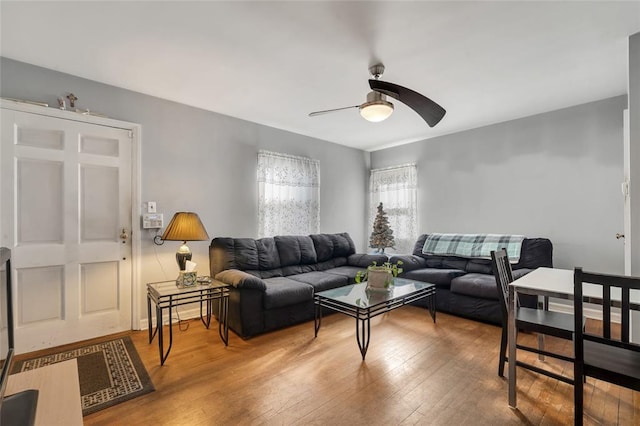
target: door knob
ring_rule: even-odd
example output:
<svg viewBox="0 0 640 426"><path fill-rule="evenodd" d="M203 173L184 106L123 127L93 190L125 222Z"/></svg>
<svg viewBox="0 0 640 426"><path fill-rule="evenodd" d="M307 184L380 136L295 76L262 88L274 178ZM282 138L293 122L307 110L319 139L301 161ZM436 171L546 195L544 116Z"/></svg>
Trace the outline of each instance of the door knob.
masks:
<svg viewBox="0 0 640 426"><path fill-rule="evenodd" d="M616 236L615 234L616 239L626 238L625 237L625 235L624 234L616 233Z"/></svg>

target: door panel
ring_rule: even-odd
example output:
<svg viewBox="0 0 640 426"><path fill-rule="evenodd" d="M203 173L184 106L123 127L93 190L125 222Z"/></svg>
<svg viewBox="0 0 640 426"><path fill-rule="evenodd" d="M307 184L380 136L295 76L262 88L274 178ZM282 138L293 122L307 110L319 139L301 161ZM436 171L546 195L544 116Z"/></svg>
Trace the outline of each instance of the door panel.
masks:
<svg viewBox="0 0 640 426"><path fill-rule="evenodd" d="M65 278L63 265L57 265L53 266L25 268L18 269L17 277L17 281L21 283L17 296L16 312L18 317L17 326L23 327L33 323L44 322L55 320L64 320L64 309L63 302L64 284Z"/></svg>
<svg viewBox="0 0 640 426"><path fill-rule="evenodd" d="M63 244L64 218L63 202L64 198L63 168L64 164L60 161L50 161L17 157L17 208L16 215L17 245L52 243Z"/></svg>
<svg viewBox="0 0 640 426"><path fill-rule="evenodd" d="M119 211L119 183L118 168L88 165L80 165L80 192L81 196L80 211L81 234L80 239L82 243L101 241L117 242L119 234L118 229L120 224Z"/></svg>
<svg viewBox="0 0 640 426"><path fill-rule="evenodd" d="M2 245L13 248L13 266L15 270L16 342L18 353L31 351L131 329L131 239L121 240L120 235L123 229L131 235L131 140L127 130L23 112L2 109L2 150L0 155L2 192L1 223Z"/></svg>
<svg viewBox="0 0 640 426"><path fill-rule="evenodd" d="M117 311L119 307L119 281L118 262L100 262L96 263L88 263L81 265L81 271L82 315L87 315L95 313L110 311Z"/></svg>

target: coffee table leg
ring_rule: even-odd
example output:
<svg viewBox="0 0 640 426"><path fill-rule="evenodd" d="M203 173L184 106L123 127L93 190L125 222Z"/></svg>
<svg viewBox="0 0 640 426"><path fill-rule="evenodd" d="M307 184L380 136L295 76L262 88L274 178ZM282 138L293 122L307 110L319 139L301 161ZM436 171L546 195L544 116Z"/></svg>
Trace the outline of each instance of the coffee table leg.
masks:
<svg viewBox="0 0 640 426"><path fill-rule="evenodd" d="M358 315L356 318L356 336L358 345L362 356L362 359L364 362L370 339L370 317L368 313L366 317L361 319Z"/></svg>
<svg viewBox="0 0 640 426"><path fill-rule="evenodd" d="M316 338L321 325L322 315L322 307L321 307L319 298L315 298L315 309L314 324L315 336Z"/></svg>
<svg viewBox="0 0 640 426"><path fill-rule="evenodd" d="M436 296L435 289L431 295L428 299L429 310L434 323L436 322L436 307L435 300Z"/></svg>

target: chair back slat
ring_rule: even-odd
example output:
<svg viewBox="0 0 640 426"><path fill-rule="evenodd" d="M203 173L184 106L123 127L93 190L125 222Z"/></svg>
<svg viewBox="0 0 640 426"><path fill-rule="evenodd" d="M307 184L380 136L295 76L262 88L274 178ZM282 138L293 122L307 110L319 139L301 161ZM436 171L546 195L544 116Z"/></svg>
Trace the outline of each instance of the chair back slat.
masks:
<svg viewBox="0 0 640 426"><path fill-rule="evenodd" d="M503 314L503 318L507 317L509 297L508 287L511 282L513 282L513 278L512 271L506 249L501 249L496 251L491 252L493 270L496 281L499 298L501 302L501 307Z"/></svg>
<svg viewBox="0 0 640 426"><path fill-rule="evenodd" d="M606 284L602 285L603 299L603 336L607 339L611 339L611 286Z"/></svg>
<svg viewBox="0 0 640 426"><path fill-rule="evenodd" d="M623 288L622 291L621 319L622 324L630 324L630 288ZM629 343L630 341L630 327L622 327L621 334L621 341Z"/></svg>

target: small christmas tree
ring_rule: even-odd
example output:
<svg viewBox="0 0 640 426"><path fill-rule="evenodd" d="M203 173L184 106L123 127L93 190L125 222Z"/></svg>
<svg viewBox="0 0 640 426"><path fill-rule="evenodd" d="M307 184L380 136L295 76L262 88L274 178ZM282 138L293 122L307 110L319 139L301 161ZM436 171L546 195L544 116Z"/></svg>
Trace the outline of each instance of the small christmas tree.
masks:
<svg viewBox="0 0 640 426"><path fill-rule="evenodd" d="M377 212L373 226L373 231L370 236L370 247L375 248L381 253L384 253L385 248L392 247L390 248L395 248L395 244L392 229L390 229L388 220L386 213L383 209L383 204L381 201L377 208Z"/></svg>

